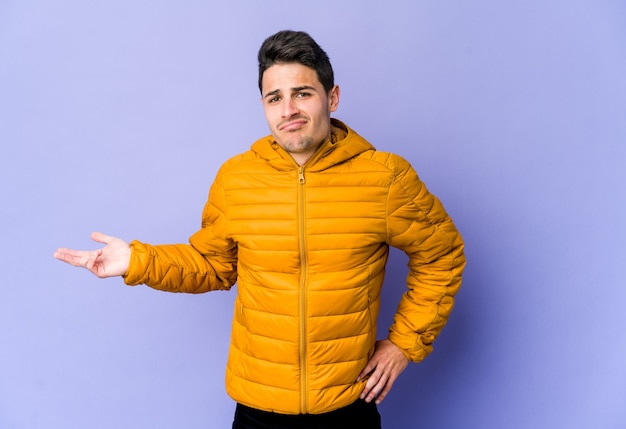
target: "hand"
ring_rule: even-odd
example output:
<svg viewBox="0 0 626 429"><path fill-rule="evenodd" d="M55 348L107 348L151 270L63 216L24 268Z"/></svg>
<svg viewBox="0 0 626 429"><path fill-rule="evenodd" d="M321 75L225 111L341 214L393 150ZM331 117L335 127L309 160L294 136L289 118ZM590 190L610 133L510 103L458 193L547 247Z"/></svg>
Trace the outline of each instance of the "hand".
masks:
<svg viewBox="0 0 626 429"><path fill-rule="evenodd" d="M131 251L129 244L120 239L95 232L90 237L95 241L107 245L99 250L86 251L82 251L60 248L54 253L54 257L73 266L86 268L94 274L101 278L117 276L122 276L127 272L129 264Z"/></svg>
<svg viewBox="0 0 626 429"><path fill-rule="evenodd" d="M375 399L376 404L380 404L391 389L392 385L403 370L407 367L409 360L397 346L387 339L376 342L374 353L369 361L359 376L357 382L369 375L368 380L360 397L368 403Z"/></svg>

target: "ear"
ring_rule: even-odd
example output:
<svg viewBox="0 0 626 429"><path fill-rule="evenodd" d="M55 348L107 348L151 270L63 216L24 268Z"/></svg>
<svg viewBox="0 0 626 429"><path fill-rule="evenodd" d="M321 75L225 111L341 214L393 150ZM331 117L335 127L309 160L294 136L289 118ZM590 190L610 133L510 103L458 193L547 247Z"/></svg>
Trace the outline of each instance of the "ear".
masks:
<svg viewBox="0 0 626 429"><path fill-rule="evenodd" d="M337 109L339 104L340 96L340 87L336 84L330 91L328 95L329 109L330 112L335 112Z"/></svg>

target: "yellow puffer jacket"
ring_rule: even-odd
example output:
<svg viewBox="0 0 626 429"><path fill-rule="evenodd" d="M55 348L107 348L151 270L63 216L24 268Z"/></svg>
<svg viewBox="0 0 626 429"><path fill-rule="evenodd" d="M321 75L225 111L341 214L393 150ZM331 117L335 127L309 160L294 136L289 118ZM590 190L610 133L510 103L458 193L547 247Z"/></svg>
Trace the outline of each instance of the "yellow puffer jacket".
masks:
<svg viewBox="0 0 626 429"><path fill-rule="evenodd" d="M461 237L438 200L430 194L409 164L398 156L380 152L341 122L333 119L333 140L326 142L302 168L268 136L256 142L249 151L230 159L221 168L212 187L203 214L202 228L190 238L190 245L148 245L134 241L130 267L124 279L130 285L143 283L161 290L195 293L229 288L237 281L238 293L235 305L226 381L228 394L236 401L258 409L290 414L327 412L349 404L358 398L366 381L355 382L374 350L380 297L389 245L402 249L409 257L408 289L401 300L389 337L412 361L420 361L432 350L432 343L444 325L451 310L465 262Z"/></svg>

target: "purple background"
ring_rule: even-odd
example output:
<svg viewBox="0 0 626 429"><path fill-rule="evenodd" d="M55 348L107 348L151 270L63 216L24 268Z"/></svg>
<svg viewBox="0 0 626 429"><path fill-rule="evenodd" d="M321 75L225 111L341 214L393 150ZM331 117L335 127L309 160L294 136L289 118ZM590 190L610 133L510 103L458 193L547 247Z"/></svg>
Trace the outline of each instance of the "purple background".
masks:
<svg viewBox="0 0 626 429"><path fill-rule="evenodd" d="M61 428L230 428L234 405L224 392L223 379L235 290L194 296L161 293L142 286L127 288L119 278L102 280L52 259L55 247L94 248L88 236L92 230L153 243L185 241L199 226L202 206L219 164L268 132L256 84L256 52L263 39L279 29L306 29L329 53L343 94L337 115L381 150L395 152L409 159L432 191L440 197L467 240L468 267L457 306L432 355L421 364L408 367L381 408L385 428L626 428L626 288L626 7L622 1L320 1L300 4L289 1L54 1L0 1L0 271L0 429ZM383 337L403 287L406 259L393 251L384 296L379 335Z"/></svg>

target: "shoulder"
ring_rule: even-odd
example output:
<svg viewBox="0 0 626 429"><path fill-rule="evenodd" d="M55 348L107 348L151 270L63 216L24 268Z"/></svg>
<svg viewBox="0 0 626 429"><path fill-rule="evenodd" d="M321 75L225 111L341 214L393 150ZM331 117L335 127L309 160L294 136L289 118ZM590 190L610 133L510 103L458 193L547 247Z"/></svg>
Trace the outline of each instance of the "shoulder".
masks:
<svg viewBox="0 0 626 429"><path fill-rule="evenodd" d="M376 150L371 150L362 153L359 157L362 160L366 160L372 164L379 166L379 168L387 170L396 180L406 176L408 174L417 176L415 171L410 162L401 156L394 153L378 151Z"/></svg>
<svg viewBox="0 0 626 429"><path fill-rule="evenodd" d="M248 150L233 156L225 161L218 170L218 176L222 176L232 174L246 173L251 174L255 169L262 168L265 163L258 155L254 150Z"/></svg>

